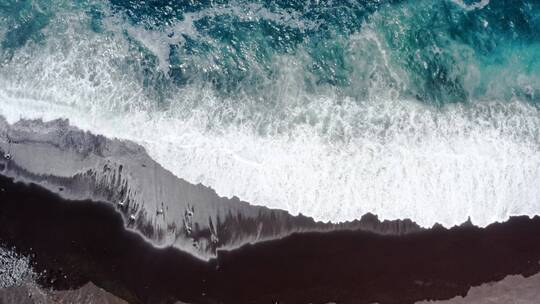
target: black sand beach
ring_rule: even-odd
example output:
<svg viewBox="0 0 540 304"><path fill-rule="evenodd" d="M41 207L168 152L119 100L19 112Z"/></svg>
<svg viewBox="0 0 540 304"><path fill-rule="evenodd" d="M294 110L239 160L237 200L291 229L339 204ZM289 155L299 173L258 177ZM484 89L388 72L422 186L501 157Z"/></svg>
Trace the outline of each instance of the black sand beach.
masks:
<svg viewBox="0 0 540 304"><path fill-rule="evenodd" d="M0 241L3 246L13 247L21 254L30 255L36 270L42 273L39 284L59 290L77 288L90 282L131 303L173 303L178 300L193 303L410 303L426 299L448 299L458 295L465 295L470 287L501 279L510 274L532 275L540 271L540 218L515 217L504 223L493 224L484 229L466 225L451 229L437 228L400 236L386 236L360 231L344 231L295 234L285 238L246 246L230 252L219 252L217 259L206 262L172 248L158 249L148 244L137 234L125 230L122 218L111 205L87 201L67 201L38 186L13 183L11 179L0 176Z"/></svg>

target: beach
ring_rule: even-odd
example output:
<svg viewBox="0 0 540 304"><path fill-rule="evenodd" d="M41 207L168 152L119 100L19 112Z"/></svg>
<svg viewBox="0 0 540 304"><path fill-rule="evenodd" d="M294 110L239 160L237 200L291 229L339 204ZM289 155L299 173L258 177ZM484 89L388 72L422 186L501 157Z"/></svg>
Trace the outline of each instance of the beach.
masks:
<svg viewBox="0 0 540 304"><path fill-rule="evenodd" d="M131 303L173 303L178 300L190 303L298 303L413 303L423 300L441 300L466 295L470 287L501 280L510 275L532 276L540 271L540 218L515 217L504 223L493 224L484 229L468 225L447 229L441 227L399 236L384 235L358 230L296 233L283 238L240 247L229 251L218 251L217 257L205 262L175 248L157 248L133 231L126 230L122 216L111 206L100 202L66 200L38 186L15 183L9 178L1 177L0 238L4 246L14 247L20 254L29 255L37 272L43 274L37 281L44 286L59 290L76 289L90 282Z"/></svg>

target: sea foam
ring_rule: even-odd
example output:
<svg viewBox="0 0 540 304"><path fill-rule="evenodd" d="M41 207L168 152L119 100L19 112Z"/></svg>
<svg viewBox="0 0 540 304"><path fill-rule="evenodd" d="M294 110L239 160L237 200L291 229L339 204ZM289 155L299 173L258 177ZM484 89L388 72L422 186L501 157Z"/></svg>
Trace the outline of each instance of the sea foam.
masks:
<svg viewBox="0 0 540 304"><path fill-rule="evenodd" d="M42 31L43 41L30 41L15 51L0 67L0 113L11 122L24 118L67 118L77 127L110 137L131 140L145 147L152 157L180 178L213 187L220 196L236 196L248 202L311 216L318 220L338 222L357 219L369 211L384 219L410 218L424 227L439 223L449 227L470 219L480 227L519 214L534 215L540 213L540 112L534 103L537 75L503 66L484 66L482 61L473 56L474 50L463 44L448 45L448 53L464 60L456 65L464 71L434 65L442 50L430 46L431 61L420 55L411 68L450 74L464 72L463 85L459 77L441 80L443 92L466 91L463 102L431 103L414 96L412 76L400 66L379 28L387 20L377 14L358 31L326 45L331 52L336 44L343 48L347 64L356 67L347 77L347 86L339 82L343 78L337 66L322 67L332 77L317 79L309 68L317 65L308 46L299 47L293 52L274 54L263 64L257 63L256 53L246 53L245 60L237 65L246 92L228 95L212 84L212 72L218 71L226 58L190 57L185 64L198 67L197 76L178 85L170 78L172 43L186 44L190 39L201 39L214 48L218 42L196 29L195 22L228 14L240 20L263 19L304 31L320 25L308 22L289 12L272 12L258 7L243 9L210 9L203 12L186 14L182 20L157 29L138 24L126 23L123 17L112 13L102 20L102 31L88 31L89 17L85 12L59 11ZM535 45L525 45L520 53L534 62ZM502 70L511 76L503 83L497 76ZM388 22L388 27L395 26L405 32L404 24ZM395 16L408 15L401 10Z"/></svg>

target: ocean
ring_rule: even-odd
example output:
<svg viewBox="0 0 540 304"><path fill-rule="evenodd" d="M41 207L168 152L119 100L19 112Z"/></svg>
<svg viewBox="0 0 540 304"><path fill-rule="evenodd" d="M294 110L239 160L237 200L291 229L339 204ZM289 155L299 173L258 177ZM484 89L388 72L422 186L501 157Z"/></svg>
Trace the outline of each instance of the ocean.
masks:
<svg viewBox="0 0 540 304"><path fill-rule="evenodd" d="M66 117L72 125L93 133L136 142L144 147L152 158L182 179L214 188L220 196L236 197L254 204L300 213L324 221L340 222L357 219L369 211L383 219L409 218L425 228L437 223L449 227L469 219L479 227L507 219L512 215L532 215L540 213L540 22L540 2L535 0L347 1L317 0L204 1L50 0L4 0L0 2L0 112L11 124L22 118L51 120Z"/></svg>

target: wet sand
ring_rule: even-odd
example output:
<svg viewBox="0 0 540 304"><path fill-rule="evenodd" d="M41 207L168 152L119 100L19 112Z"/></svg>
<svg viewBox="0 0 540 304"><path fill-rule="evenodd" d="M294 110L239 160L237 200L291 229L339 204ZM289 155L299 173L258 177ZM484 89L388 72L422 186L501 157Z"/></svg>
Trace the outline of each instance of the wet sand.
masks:
<svg viewBox="0 0 540 304"><path fill-rule="evenodd" d="M72 126L65 120L44 121L38 120L22 120L10 125L0 115L0 173L20 181L37 184L65 199L99 201L115 206L131 229L138 232L149 242L160 247L174 246L199 258L207 260L216 256L218 249L232 250L245 244L281 238L295 232L358 229L384 234L405 234L423 229L409 220L379 221L374 215L367 215L357 220L338 224L318 222L311 218L300 215L296 216L282 210L253 205L236 198L222 198L212 189L199 184L195 185L175 176L150 157L142 147L132 142L109 138L89 133Z"/></svg>
<svg viewBox="0 0 540 304"><path fill-rule="evenodd" d="M14 246L19 253L30 256L36 271L42 273L39 284L61 290L80 287L90 282L131 303L173 303L178 300L191 303L373 303L411 303L427 299L449 299L459 295L465 296L470 287L498 280L512 274L532 275L540 271L540 218L515 217L504 223L491 225L484 229L466 225L451 229L437 228L399 236L382 235L363 231L346 231L297 233L282 239L258 243L227 252L220 251L217 258L206 262L173 248L157 249L144 240L142 236L125 229L123 216L111 205L87 201L68 201L38 186L12 182L10 178L0 176L0 242L5 246Z"/></svg>

